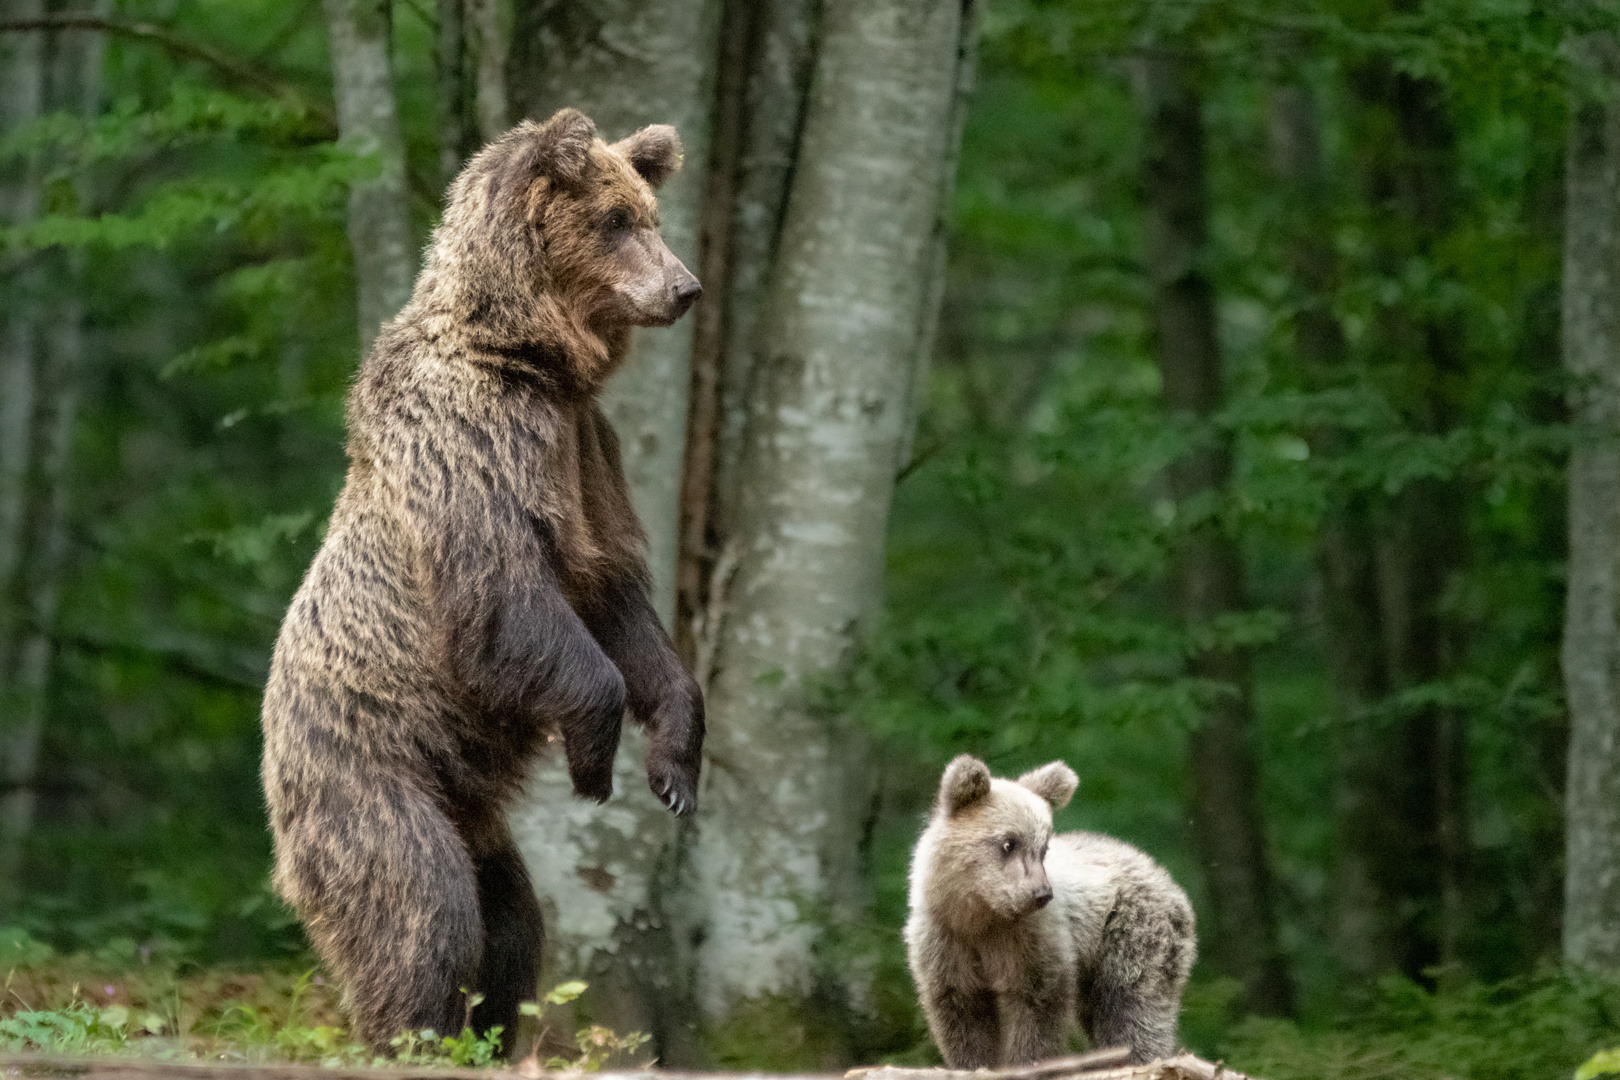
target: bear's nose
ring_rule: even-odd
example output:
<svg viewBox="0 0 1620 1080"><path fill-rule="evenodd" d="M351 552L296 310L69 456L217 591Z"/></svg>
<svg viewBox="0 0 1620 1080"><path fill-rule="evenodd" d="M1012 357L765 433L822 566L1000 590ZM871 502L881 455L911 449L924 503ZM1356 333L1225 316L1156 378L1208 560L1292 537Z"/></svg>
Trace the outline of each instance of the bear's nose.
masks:
<svg viewBox="0 0 1620 1080"><path fill-rule="evenodd" d="M674 300L679 310L683 312L700 296L703 290L701 284L695 277L688 274L674 286Z"/></svg>
<svg viewBox="0 0 1620 1080"><path fill-rule="evenodd" d="M1031 900L1036 909L1044 908L1053 898L1053 891L1048 883L1031 891Z"/></svg>

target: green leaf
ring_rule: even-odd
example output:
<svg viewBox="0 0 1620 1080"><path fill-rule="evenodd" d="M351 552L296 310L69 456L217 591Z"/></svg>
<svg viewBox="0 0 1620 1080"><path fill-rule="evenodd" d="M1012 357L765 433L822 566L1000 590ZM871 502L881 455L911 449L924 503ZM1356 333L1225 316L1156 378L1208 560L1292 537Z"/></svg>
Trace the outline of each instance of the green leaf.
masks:
<svg viewBox="0 0 1620 1080"><path fill-rule="evenodd" d="M1620 1074L1620 1047L1598 1051L1577 1069L1574 1075L1574 1080L1594 1080L1599 1077Z"/></svg>
<svg viewBox="0 0 1620 1080"><path fill-rule="evenodd" d="M545 996L545 1000L552 1004L564 1004L577 998L588 989L588 984L578 980L562 983L556 987Z"/></svg>

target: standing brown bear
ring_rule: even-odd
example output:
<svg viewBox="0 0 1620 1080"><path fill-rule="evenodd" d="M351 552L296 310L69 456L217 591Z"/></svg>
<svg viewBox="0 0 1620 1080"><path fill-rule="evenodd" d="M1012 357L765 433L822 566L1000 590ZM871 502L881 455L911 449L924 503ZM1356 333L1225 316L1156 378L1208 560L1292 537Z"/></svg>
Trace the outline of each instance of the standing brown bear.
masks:
<svg viewBox="0 0 1620 1080"><path fill-rule="evenodd" d="M913 854L906 936L910 965L935 1043L952 1069L1025 1064L1055 1055L1069 1019L1077 1018L1095 1048L1129 1046L1135 1063L1173 1055L1181 994L1195 957L1194 914L1183 892L1160 866L1136 848L1103 835L1081 832L1052 835L1052 811L1068 804L1079 782L1070 766L1056 761L1012 781L992 777L984 763L964 754L947 766L932 816Z"/></svg>
<svg viewBox="0 0 1620 1080"><path fill-rule="evenodd" d="M542 935L540 907L504 817L534 755L559 734L577 795L606 801L625 708L649 730L648 783L675 814L694 810L704 729L702 699L649 605L643 534L630 505L614 434L595 400L604 380L624 359L632 326L672 324L698 296L700 285L660 240L654 189L681 164L675 130L655 125L608 146L583 114L564 109L542 125L526 121L476 156L454 183L409 305L380 333L348 399L350 468L325 540L284 619L265 696L263 773L276 849L276 887L298 910L318 951L341 981L358 1035L380 1052L404 1029L460 1030L467 988L483 994L473 1027L515 1029L519 1003L535 995Z"/></svg>

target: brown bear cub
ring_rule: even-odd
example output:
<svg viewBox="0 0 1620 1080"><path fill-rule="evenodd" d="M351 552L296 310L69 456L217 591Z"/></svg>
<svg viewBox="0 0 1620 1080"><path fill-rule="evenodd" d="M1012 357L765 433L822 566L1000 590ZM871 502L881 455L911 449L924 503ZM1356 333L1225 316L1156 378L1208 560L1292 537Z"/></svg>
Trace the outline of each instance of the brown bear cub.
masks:
<svg viewBox="0 0 1620 1080"><path fill-rule="evenodd" d="M559 736L577 795L606 801L625 708L649 731L648 782L675 814L695 809L704 723L702 699L649 605L643 534L630 504L614 433L595 400L604 380L624 358L633 325L669 325L690 307L700 286L660 239L654 189L681 164L675 130L655 125L609 146L581 113L564 109L544 124L524 122L478 154L455 181L408 306L384 328L360 369L348 402L350 468L323 544L284 619L264 700L264 779L276 852L275 886L302 916L313 944L342 983L357 1035L380 1053L405 1029L461 1030L466 989L483 995L472 1026L514 1033L521 1001L536 996L542 932L540 906L506 823L506 810L540 749Z"/></svg>
<svg viewBox="0 0 1620 1080"><path fill-rule="evenodd" d="M905 931L909 963L934 1040L951 1068L964 1069L1025 1064L1057 1055L1069 1019L1076 1018L1095 1048L1128 1046L1136 1063L1174 1054L1180 997L1195 956L1194 915L1185 895L1164 869L1139 850L1106 836L1081 832L1052 835L1052 811L1067 805L1079 782L1073 770L1057 761L1014 780L992 779L985 763L963 754L948 766L929 822L915 850L910 871L910 913Z"/></svg>

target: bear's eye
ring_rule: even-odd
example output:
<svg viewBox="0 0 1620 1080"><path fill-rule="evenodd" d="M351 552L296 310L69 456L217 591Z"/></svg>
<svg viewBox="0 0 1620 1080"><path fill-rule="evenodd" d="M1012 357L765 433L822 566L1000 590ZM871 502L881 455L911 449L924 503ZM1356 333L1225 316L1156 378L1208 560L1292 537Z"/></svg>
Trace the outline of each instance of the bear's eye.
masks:
<svg viewBox="0 0 1620 1080"><path fill-rule="evenodd" d="M1005 854L1010 854L1015 851L1018 845L1016 840L1012 838L1005 838L1001 844L1001 851Z"/></svg>
<svg viewBox="0 0 1620 1080"><path fill-rule="evenodd" d="M624 232L630 227L630 215L627 209L620 207L611 211L607 217L605 224L606 230L610 232Z"/></svg>

